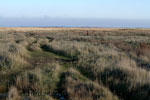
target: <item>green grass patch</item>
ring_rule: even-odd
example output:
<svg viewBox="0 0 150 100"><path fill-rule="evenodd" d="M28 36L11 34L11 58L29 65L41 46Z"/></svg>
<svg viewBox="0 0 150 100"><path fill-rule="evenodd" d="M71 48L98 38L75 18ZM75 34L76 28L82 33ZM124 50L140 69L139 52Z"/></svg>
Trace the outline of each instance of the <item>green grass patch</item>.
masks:
<svg viewBox="0 0 150 100"><path fill-rule="evenodd" d="M54 53L49 52L45 51L35 51L31 52L32 51L29 52L32 57L48 57L58 59L63 59L68 60L70 58L62 56L61 56Z"/></svg>

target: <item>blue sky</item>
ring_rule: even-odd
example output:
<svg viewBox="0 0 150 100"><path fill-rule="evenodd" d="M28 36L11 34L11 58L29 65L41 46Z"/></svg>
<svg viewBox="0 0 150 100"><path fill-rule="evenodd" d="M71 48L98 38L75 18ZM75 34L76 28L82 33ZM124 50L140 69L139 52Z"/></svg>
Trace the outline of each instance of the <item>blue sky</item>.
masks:
<svg viewBox="0 0 150 100"><path fill-rule="evenodd" d="M125 19L150 19L150 12L149 14L150 8L150 0L1 0L0 3L0 16L3 17L49 17L72 18L106 18Z"/></svg>
<svg viewBox="0 0 150 100"><path fill-rule="evenodd" d="M65 26L78 27L82 26L95 27L143 27L150 28L150 12L149 14L150 8L150 0L1 0L0 3L0 27L4 27L4 26L8 27L29 26Z"/></svg>

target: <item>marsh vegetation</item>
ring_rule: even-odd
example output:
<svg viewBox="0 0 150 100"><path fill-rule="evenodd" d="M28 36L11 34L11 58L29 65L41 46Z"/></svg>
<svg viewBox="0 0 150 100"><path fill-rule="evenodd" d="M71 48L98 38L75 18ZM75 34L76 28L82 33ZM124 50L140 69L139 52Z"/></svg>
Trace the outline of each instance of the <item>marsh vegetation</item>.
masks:
<svg viewBox="0 0 150 100"><path fill-rule="evenodd" d="M150 100L150 29L119 29L77 28L10 28L0 28L0 99L3 100ZM88 30L88 36L86 35Z"/></svg>

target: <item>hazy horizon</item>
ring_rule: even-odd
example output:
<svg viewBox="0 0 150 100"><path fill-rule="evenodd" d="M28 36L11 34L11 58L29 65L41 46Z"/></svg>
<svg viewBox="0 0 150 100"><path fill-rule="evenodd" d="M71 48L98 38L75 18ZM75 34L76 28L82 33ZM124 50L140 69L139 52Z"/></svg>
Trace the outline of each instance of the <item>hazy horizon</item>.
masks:
<svg viewBox="0 0 150 100"><path fill-rule="evenodd" d="M108 27L127 27L140 28L138 27L146 28L150 28L150 14L148 13L150 8L149 3L150 5L150 1L146 0L139 1L135 0L128 0L124 1L116 0L108 0L110 1L105 0L99 1L101 0L78 0L74 1L68 0L50 0L52 1L46 0L21 0L23 1L17 0L5 0L0 2L0 27L56 27Z"/></svg>
<svg viewBox="0 0 150 100"><path fill-rule="evenodd" d="M150 28L150 20L137 20L121 19L113 19L95 18L97 19L91 18L52 18L48 17L38 18L5 18L1 17L0 20L0 27L109 27L116 28L114 27L126 28Z"/></svg>

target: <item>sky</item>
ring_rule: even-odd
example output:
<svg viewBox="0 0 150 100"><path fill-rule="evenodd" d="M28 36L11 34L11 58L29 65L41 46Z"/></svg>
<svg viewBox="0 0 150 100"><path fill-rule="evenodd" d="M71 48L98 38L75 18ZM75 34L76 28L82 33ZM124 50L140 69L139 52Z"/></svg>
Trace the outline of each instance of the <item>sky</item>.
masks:
<svg viewBox="0 0 150 100"><path fill-rule="evenodd" d="M106 27L107 26L115 25L111 27L115 27L116 23L116 27L122 24L127 27L129 26L133 26L144 27L144 26L149 27L150 25L150 8L149 3L150 5L150 0L1 0L0 3L0 26L14 26L12 25L33 26L35 22L37 26L38 23L40 27L41 26L50 26L55 25L51 23L55 23L56 20L56 22L55 26L57 26L57 24L61 26L66 25L74 25L74 22L76 26L89 26L92 21L92 25L97 26L103 27L104 24L107 23ZM76 20L78 22L70 21L72 20ZM45 22L52 22L49 24ZM58 22L58 18L59 20L61 23ZM43 21L38 21L41 20ZM116 21L118 22L113 22Z"/></svg>

